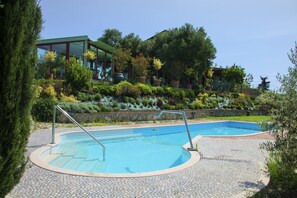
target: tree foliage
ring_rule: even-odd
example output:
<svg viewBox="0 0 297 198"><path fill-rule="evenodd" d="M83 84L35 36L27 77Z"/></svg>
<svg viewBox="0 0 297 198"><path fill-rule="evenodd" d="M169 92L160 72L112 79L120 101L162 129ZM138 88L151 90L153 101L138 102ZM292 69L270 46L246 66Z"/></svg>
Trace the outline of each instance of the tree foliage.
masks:
<svg viewBox="0 0 297 198"><path fill-rule="evenodd" d="M98 40L103 42L111 46L115 47L119 47L120 45L120 43L122 39L122 32L118 31L120 30L114 29L106 29L103 34L99 39L98 37Z"/></svg>
<svg viewBox="0 0 297 198"><path fill-rule="evenodd" d="M241 85L243 84L245 76L246 76L244 69L240 66L234 65L230 67L227 67L224 71L223 69L222 76L223 74L223 79L229 83L232 91L233 91L236 86Z"/></svg>
<svg viewBox="0 0 297 198"><path fill-rule="evenodd" d="M260 89L264 91L268 91L270 86L270 81L267 81L268 77L264 77L260 76L261 80L261 84L258 85L258 89Z"/></svg>
<svg viewBox="0 0 297 198"><path fill-rule="evenodd" d="M140 36L133 34L135 33L131 33L127 35L120 41L120 46L121 48L130 50L132 56L134 57L140 54L140 49L142 41L139 37Z"/></svg>
<svg viewBox="0 0 297 198"><path fill-rule="evenodd" d="M0 9L0 69L0 126L0 190L0 197L4 197L18 182L24 170L27 160L25 155L27 142L30 132L30 121L29 117L30 113L33 94L32 86L37 56L35 45L41 29L41 11L35 0L5 0L0 2L4 7Z"/></svg>
<svg viewBox="0 0 297 198"><path fill-rule="evenodd" d="M130 50L126 49L118 48L118 50L117 48L113 54L112 58L112 62L115 67L116 72L122 72L127 68L129 61L130 63L131 58L131 54Z"/></svg>
<svg viewBox="0 0 297 198"><path fill-rule="evenodd" d="M284 190L297 188L297 119L297 52L297 44L295 44L295 49L291 49L291 54L289 54L289 58L294 66L288 68L288 74L282 76L278 74L278 80L282 83L280 90L279 90L281 94L279 99L275 99L273 103L277 106L272 110L272 115L271 126L276 139L274 143L270 142L265 145L267 149L272 152L268 165L271 175L272 180L271 184L276 188Z"/></svg>
<svg viewBox="0 0 297 198"><path fill-rule="evenodd" d="M216 50L210 39L207 34L203 28L195 28L190 24L186 24L179 28L170 29L170 30L161 32L154 37L144 42L142 47L142 51L145 55L149 55L151 57L157 57L167 63L160 70L164 77L168 79L174 79L172 78L180 79L189 78L184 74L185 68L193 68L194 72L194 76L195 82L202 82L203 74L208 71L212 64L212 61L215 57Z"/></svg>

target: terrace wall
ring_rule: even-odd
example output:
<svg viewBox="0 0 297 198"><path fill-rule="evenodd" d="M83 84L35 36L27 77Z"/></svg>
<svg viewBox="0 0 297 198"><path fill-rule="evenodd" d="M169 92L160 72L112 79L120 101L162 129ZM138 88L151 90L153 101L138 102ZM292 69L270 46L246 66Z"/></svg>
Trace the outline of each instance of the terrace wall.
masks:
<svg viewBox="0 0 297 198"><path fill-rule="evenodd" d="M91 113L68 113L79 122L89 123L90 122L118 122L141 121L151 121L155 119L155 117L160 111L138 111L115 111L111 112ZM262 112L259 110L230 110L208 109L201 110L185 110L188 119L200 118L208 116L231 116L252 115L262 115ZM170 120L181 119L182 117L181 115L169 114L164 114L160 117L163 119ZM70 122L66 117L61 114L57 117L58 122Z"/></svg>

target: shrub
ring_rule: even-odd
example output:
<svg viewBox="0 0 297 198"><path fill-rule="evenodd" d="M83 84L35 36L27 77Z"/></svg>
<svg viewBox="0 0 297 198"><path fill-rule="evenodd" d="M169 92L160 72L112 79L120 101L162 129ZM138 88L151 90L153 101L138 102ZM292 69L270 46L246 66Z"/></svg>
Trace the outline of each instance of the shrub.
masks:
<svg viewBox="0 0 297 198"><path fill-rule="evenodd" d="M164 103L162 98L158 98L157 101L156 105L160 108L162 107Z"/></svg>
<svg viewBox="0 0 297 198"><path fill-rule="evenodd" d="M186 108L182 103L178 103L175 107L175 109L180 110L186 109Z"/></svg>
<svg viewBox="0 0 297 198"><path fill-rule="evenodd" d="M135 101L138 106L142 101L141 99L137 98Z"/></svg>
<svg viewBox="0 0 297 198"><path fill-rule="evenodd" d="M153 106L154 105L154 101L152 100L148 100L148 104L149 106Z"/></svg>
<svg viewBox="0 0 297 198"><path fill-rule="evenodd" d="M195 110L196 109L203 109L205 106L201 100L197 99L192 103Z"/></svg>
<svg viewBox="0 0 297 198"><path fill-rule="evenodd" d="M61 92L60 99L61 101L66 102L80 102L75 98L76 97L72 95L68 96L67 96L62 93Z"/></svg>
<svg viewBox="0 0 297 198"><path fill-rule="evenodd" d="M114 86L110 85L94 85L93 87L93 91L96 93L101 93L99 94L111 96L115 94Z"/></svg>
<svg viewBox="0 0 297 198"><path fill-rule="evenodd" d="M75 57L71 57L66 63L66 73L67 75L65 76L66 82L70 84L72 88L76 90L77 91L81 90L86 87L87 83L91 80L92 75L92 71L88 69L89 68L83 66L78 62L77 61Z"/></svg>
<svg viewBox="0 0 297 198"><path fill-rule="evenodd" d="M275 153L271 152L269 158L267 165L270 175L271 178L270 183L271 186L276 189L281 189L285 191L287 189L296 189L297 187L297 175L295 171L295 167L291 166L287 166L282 162L281 157L278 153Z"/></svg>
<svg viewBox="0 0 297 198"><path fill-rule="evenodd" d="M119 106L120 105L116 102L113 102L112 105L113 108L118 108Z"/></svg>
<svg viewBox="0 0 297 198"><path fill-rule="evenodd" d="M165 93L165 91L162 87L158 86L159 87L155 87L156 91L156 93L155 94L159 96L163 96Z"/></svg>
<svg viewBox="0 0 297 198"><path fill-rule="evenodd" d="M123 81L121 82L116 85L115 86L115 94L118 96L125 97L123 96L138 97L140 95L140 91L138 87L134 86L130 83L126 81Z"/></svg>
<svg viewBox="0 0 297 198"><path fill-rule="evenodd" d="M32 115L34 120L44 122L50 121L52 120L53 112L53 105L57 104L56 103L56 101L51 98L39 98L34 101L33 104L31 112Z"/></svg>
<svg viewBox="0 0 297 198"><path fill-rule="evenodd" d="M120 107L122 109L127 109L127 105L125 104L121 104Z"/></svg>
<svg viewBox="0 0 297 198"><path fill-rule="evenodd" d="M195 97L195 92L192 90L187 90L183 91L185 92L185 97L192 99L196 98Z"/></svg>
<svg viewBox="0 0 297 198"><path fill-rule="evenodd" d="M152 90L150 86L145 84L139 83L136 84L136 85L140 91L142 95L151 95L152 94Z"/></svg>
<svg viewBox="0 0 297 198"><path fill-rule="evenodd" d="M173 88L169 87L166 87L164 90L165 95L169 97L172 97L174 93L174 92Z"/></svg>
<svg viewBox="0 0 297 198"><path fill-rule="evenodd" d="M172 110L176 109L175 108L175 106L173 105L167 104L165 104L161 106L161 109Z"/></svg>
<svg viewBox="0 0 297 198"><path fill-rule="evenodd" d="M173 97L174 98L178 100L183 100L183 99L185 96L185 92L183 90L179 89L176 89L172 91Z"/></svg>
<svg viewBox="0 0 297 198"><path fill-rule="evenodd" d="M143 100L142 103L145 107L148 106L148 101L147 100Z"/></svg>

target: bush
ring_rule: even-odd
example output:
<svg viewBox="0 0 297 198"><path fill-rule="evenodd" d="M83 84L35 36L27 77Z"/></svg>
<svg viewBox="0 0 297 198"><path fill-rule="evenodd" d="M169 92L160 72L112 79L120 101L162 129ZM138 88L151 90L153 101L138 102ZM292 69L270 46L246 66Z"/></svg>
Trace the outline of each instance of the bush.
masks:
<svg viewBox="0 0 297 198"><path fill-rule="evenodd" d="M162 98L158 98L157 101L156 105L160 108L162 107L164 103Z"/></svg>
<svg viewBox="0 0 297 198"><path fill-rule="evenodd" d="M62 102L58 105L63 109L68 112L75 113L95 113L99 111L100 109L96 104L89 102L76 103L68 102Z"/></svg>
<svg viewBox="0 0 297 198"><path fill-rule="evenodd" d="M159 87L155 87L156 93L155 94L159 96L163 96L165 93L165 91L162 87L158 86Z"/></svg>
<svg viewBox="0 0 297 198"><path fill-rule="evenodd" d="M195 92L192 90L187 90L183 91L185 92L185 97L192 99L196 98L195 97Z"/></svg>
<svg viewBox="0 0 297 198"><path fill-rule="evenodd" d="M68 96L67 96L62 93L61 92L60 99L61 101L66 102L80 102L75 98L76 97L72 95Z"/></svg>
<svg viewBox="0 0 297 198"><path fill-rule="evenodd" d="M39 98L39 99L34 100L31 112L33 119L37 121L43 122L47 122L52 120L53 112L53 107L56 103L56 101L50 98Z"/></svg>
<svg viewBox="0 0 297 198"><path fill-rule="evenodd" d="M296 189L297 187L297 175L295 171L295 167L291 166L287 166L283 163L282 163L280 155L276 153L270 153L269 159L267 164L271 179L270 184L273 188L278 189L282 189L283 191L291 189Z"/></svg>
<svg viewBox="0 0 297 198"><path fill-rule="evenodd" d="M115 95L123 97L126 96L134 97L138 97L140 95L140 91L138 87L136 86L134 86L130 83L126 81L123 81L121 82L116 85L115 84L114 90L115 88Z"/></svg>
<svg viewBox="0 0 297 198"><path fill-rule="evenodd" d="M76 58L72 57L67 61L66 66L66 77L65 75L66 82L70 84L73 89L75 89L75 91L79 91L86 87L88 82L91 80L92 75L92 71L88 69L89 68L83 66L78 62L77 62Z"/></svg>
<svg viewBox="0 0 297 198"><path fill-rule="evenodd" d="M173 98L174 98L181 101L182 100L186 97L184 96L186 96L184 91L180 89L176 89L172 91Z"/></svg>
<svg viewBox="0 0 297 198"><path fill-rule="evenodd" d="M186 107L182 104L180 103L176 105L175 108L175 109L180 110L186 109Z"/></svg>
<svg viewBox="0 0 297 198"><path fill-rule="evenodd" d="M152 90L150 86L145 84L139 83L136 84L136 85L140 91L142 95L151 95L152 94Z"/></svg>
<svg viewBox="0 0 297 198"><path fill-rule="evenodd" d="M93 85L93 90L95 93L99 93L103 95L113 96L115 93L115 91L114 86L110 85Z"/></svg>

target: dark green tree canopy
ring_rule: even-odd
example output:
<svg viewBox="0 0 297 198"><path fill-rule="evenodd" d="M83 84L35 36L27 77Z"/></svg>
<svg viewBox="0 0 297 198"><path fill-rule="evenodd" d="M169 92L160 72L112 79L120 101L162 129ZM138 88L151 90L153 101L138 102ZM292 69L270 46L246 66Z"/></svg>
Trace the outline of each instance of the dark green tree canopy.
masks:
<svg viewBox="0 0 297 198"><path fill-rule="evenodd" d="M140 48L142 41L139 37L140 36L133 34L135 33L131 33L127 35L120 41L120 44L121 48L128 49L129 49L133 57L134 57L140 53Z"/></svg>
<svg viewBox="0 0 297 198"><path fill-rule="evenodd" d="M187 78L184 74L185 68L193 68L194 72L194 78L196 82L202 81L203 74L210 68L212 64L212 60L215 58L216 50L210 39L203 28L195 28L190 24L186 24L181 27L168 30L156 35L156 36L149 40L145 42L143 47L144 53L149 55L152 57L157 57L167 63L164 66L161 70L165 75L168 79L179 78Z"/></svg>
<svg viewBox="0 0 297 198"><path fill-rule="evenodd" d="M120 43L122 39L122 32L118 31L120 30L114 29L106 29L103 34L99 39L98 37L98 40L103 42L111 46L115 47L119 47L120 45Z"/></svg>
<svg viewBox="0 0 297 198"><path fill-rule="evenodd" d="M223 77L223 79L229 83L231 87L232 92L236 86L244 84L243 83L246 75L244 70L246 70L240 66L234 64L234 65L230 67L226 67L226 69L222 71Z"/></svg>

